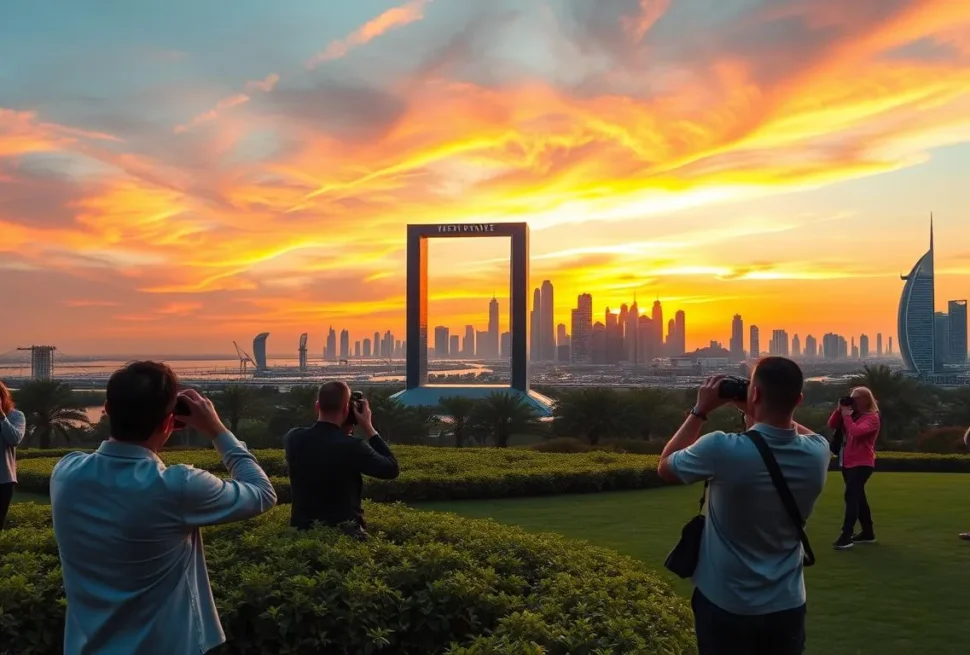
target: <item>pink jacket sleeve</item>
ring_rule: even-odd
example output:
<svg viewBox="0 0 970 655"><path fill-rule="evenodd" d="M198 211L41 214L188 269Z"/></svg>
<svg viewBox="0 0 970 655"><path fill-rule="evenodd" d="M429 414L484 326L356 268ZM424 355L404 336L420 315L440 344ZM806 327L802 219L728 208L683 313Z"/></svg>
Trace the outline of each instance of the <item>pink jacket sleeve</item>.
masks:
<svg viewBox="0 0 970 655"><path fill-rule="evenodd" d="M827 426L831 429L835 429L842 426L842 416L840 410L836 409L831 415L827 422Z"/></svg>
<svg viewBox="0 0 970 655"><path fill-rule="evenodd" d="M843 417L843 425L846 433L850 438L857 439L865 437L873 440L877 437L880 427L880 422L879 415L875 413L863 414L856 422L851 416Z"/></svg>

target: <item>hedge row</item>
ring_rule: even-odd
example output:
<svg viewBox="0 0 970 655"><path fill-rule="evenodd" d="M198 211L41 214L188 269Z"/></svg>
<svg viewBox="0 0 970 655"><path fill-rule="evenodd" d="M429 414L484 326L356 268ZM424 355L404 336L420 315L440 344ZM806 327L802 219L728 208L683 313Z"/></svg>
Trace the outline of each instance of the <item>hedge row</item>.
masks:
<svg viewBox="0 0 970 655"><path fill-rule="evenodd" d="M398 479L389 481L365 479L364 497L383 502L513 497L652 488L664 484L656 474L657 457L599 452L584 454L549 454L517 449L451 449L420 446L397 446L395 452L401 464L402 472ZM24 459L18 463L19 490L38 493L48 493L50 475L58 457ZM255 454L276 487L281 502L289 502L289 486L284 456L282 450L254 450ZM226 470L214 450L164 452L161 457L168 464L189 464L225 476Z"/></svg>
<svg viewBox="0 0 970 655"><path fill-rule="evenodd" d="M280 507L254 520L204 530L208 570L228 642L215 653L289 653L293 655L331 653L376 653L468 655L614 653L670 655L695 652L690 608L664 581L633 560L603 549L549 535L536 535L495 523L409 509L402 505L369 505L366 510L373 538L363 544L324 527L300 534L286 527L287 511ZM17 644L19 655L60 654L64 622L63 588L48 508L30 504L13 505L7 530L0 532L0 626L5 643Z"/></svg>

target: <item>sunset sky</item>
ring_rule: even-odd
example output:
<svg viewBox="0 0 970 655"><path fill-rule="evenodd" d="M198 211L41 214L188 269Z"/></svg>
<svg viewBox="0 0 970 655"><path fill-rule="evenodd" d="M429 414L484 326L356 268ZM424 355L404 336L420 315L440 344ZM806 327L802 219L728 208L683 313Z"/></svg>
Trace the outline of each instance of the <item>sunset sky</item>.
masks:
<svg viewBox="0 0 970 655"><path fill-rule="evenodd" d="M900 278L928 246L930 211L936 220L937 303L970 296L970 4L965 0L596 0L286 0L145 0L3 0L0 4L0 261L6 298L0 324L0 353L35 343L51 343L66 353L226 353L266 329L271 353L295 352L298 334L309 331L311 353L320 353L329 324L360 339L377 329L404 334L405 226L408 222L529 221L534 287L551 278L557 290L556 321L567 322L578 293L591 292L597 314L632 298L686 311L688 347L728 340L734 312L767 331L894 335ZM477 239L432 244L431 325L485 325L488 299L496 292L507 312L508 241Z"/></svg>

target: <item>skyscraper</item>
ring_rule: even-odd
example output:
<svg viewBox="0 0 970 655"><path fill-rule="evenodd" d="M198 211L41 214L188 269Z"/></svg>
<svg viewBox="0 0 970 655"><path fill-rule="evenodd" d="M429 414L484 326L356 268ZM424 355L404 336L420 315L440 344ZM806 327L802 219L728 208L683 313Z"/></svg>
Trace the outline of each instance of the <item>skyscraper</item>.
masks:
<svg viewBox="0 0 970 655"><path fill-rule="evenodd" d="M813 358L817 357L818 353L818 346L817 341L813 335L807 336L805 341L804 356L809 358Z"/></svg>
<svg viewBox="0 0 970 655"><path fill-rule="evenodd" d="M935 370L939 371L946 365L950 363L949 358L950 326L948 314L943 312L936 312L934 316L934 332Z"/></svg>
<svg viewBox="0 0 970 655"><path fill-rule="evenodd" d="M354 354L355 358L360 359L362 354L361 341L357 340L354 345Z"/></svg>
<svg viewBox="0 0 970 655"><path fill-rule="evenodd" d="M634 334L634 338L638 341L636 350L639 364L649 365L652 364L653 360L661 356L662 344L657 341L656 336L656 330L653 325L653 320L648 316L644 314L637 321L638 325Z"/></svg>
<svg viewBox="0 0 970 655"><path fill-rule="evenodd" d="M627 311L624 331L625 337L625 344L627 351L627 360L632 364L640 363L645 361L644 356L640 351L641 339L638 335L639 323L639 309L635 296L633 304Z"/></svg>
<svg viewBox="0 0 970 655"><path fill-rule="evenodd" d="M571 341L571 359L573 363L582 364L587 364L591 362L592 313L592 296L588 294L581 294L577 300L577 308L572 310Z"/></svg>
<svg viewBox="0 0 970 655"><path fill-rule="evenodd" d="M652 320L656 334L656 342L663 345L663 329L664 327L662 305L658 298L654 303L652 309Z"/></svg>
<svg viewBox="0 0 970 655"><path fill-rule="evenodd" d="M569 341L569 336L567 332L567 327L564 323L560 323L557 327L557 345L567 345Z"/></svg>
<svg viewBox="0 0 970 655"><path fill-rule="evenodd" d="M916 263L908 275L900 277L905 281L899 304L897 329L900 352L905 365L911 372L923 375L933 372L937 364L934 333L935 321L935 283L933 226L931 217L929 250Z"/></svg>
<svg viewBox="0 0 970 655"><path fill-rule="evenodd" d="M336 332L332 326L329 329L326 341L326 359L331 360L337 359L337 341Z"/></svg>
<svg viewBox="0 0 970 655"><path fill-rule="evenodd" d="M380 358L384 356L382 352L382 346L381 335L375 331L373 338L373 354L374 358Z"/></svg>
<svg viewBox="0 0 970 655"><path fill-rule="evenodd" d="M556 358L556 345L554 327L554 291L552 283L548 280L544 280L541 286L540 338L540 347L542 360L547 361L554 361Z"/></svg>
<svg viewBox="0 0 970 655"><path fill-rule="evenodd" d="M883 337L882 333L877 333L876 338L876 357L882 357L883 353Z"/></svg>
<svg viewBox="0 0 970 655"><path fill-rule="evenodd" d="M674 351L672 354L676 356L684 355L686 351L686 316L684 310L678 310L675 314L675 318L674 343L673 347Z"/></svg>
<svg viewBox="0 0 970 655"><path fill-rule="evenodd" d="M257 369L262 370L267 368L266 342L270 333L265 332L259 334L254 338L253 345L253 355ZM50 375L46 377L49 379Z"/></svg>
<svg viewBox="0 0 970 655"><path fill-rule="evenodd" d="M770 344L769 353L774 356L789 357L789 338L787 332L784 330L774 330L772 336L772 340Z"/></svg>
<svg viewBox="0 0 970 655"><path fill-rule="evenodd" d="M458 358L461 356L460 339L459 335L455 334L450 336L449 351L449 356L452 358Z"/></svg>
<svg viewBox="0 0 970 655"><path fill-rule="evenodd" d="M868 359L870 355L870 346L869 339L868 335L864 334L860 336L859 348L860 352L860 357L863 359Z"/></svg>
<svg viewBox="0 0 970 655"><path fill-rule="evenodd" d="M759 328L755 325L750 326L750 357L753 359L757 359L761 356L760 349L760 339Z"/></svg>
<svg viewBox="0 0 970 655"><path fill-rule="evenodd" d="M541 330L542 297L540 288L535 288L533 296L533 302L532 309L530 313L530 361L539 361L542 359Z"/></svg>
<svg viewBox="0 0 970 655"><path fill-rule="evenodd" d="M491 332L487 331L476 331L476 357L480 359L487 359L492 358L489 354L491 338Z"/></svg>
<svg viewBox="0 0 970 655"><path fill-rule="evenodd" d="M488 340L487 355L478 354L479 357L484 357L497 358L499 355L499 304L494 295L490 302L489 307ZM481 344L477 347L481 350Z"/></svg>
<svg viewBox="0 0 970 655"><path fill-rule="evenodd" d="M462 346L462 356L469 359L475 357L475 331L473 325L466 325Z"/></svg>
<svg viewBox="0 0 970 655"><path fill-rule="evenodd" d="M792 338L791 347L791 357L799 357L802 355L801 346L801 342L799 337L796 333Z"/></svg>
<svg viewBox="0 0 970 655"><path fill-rule="evenodd" d="M501 347L500 357L503 359L511 359L511 332L507 331L501 334L501 340L500 349Z"/></svg>
<svg viewBox="0 0 970 655"><path fill-rule="evenodd" d="M372 358L372 344L371 339L365 338L363 341L363 358Z"/></svg>
<svg viewBox="0 0 970 655"><path fill-rule="evenodd" d="M442 326L438 326L434 328L434 356L439 359L444 359L448 358L450 345L449 340L449 328Z"/></svg>
<svg viewBox="0 0 970 655"><path fill-rule="evenodd" d="M744 360L743 324L742 316L739 314L735 314L732 323L732 329L729 349L731 354L732 361L739 362Z"/></svg>
<svg viewBox="0 0 970 655"><path fill-rule="evenodd" d="M968 313L967 300L952 300L948 302L949 325L949 358L952 364L960 366L966 366L968 358Z"/></svg>
<svg viewBox="0 0 970 655"><path fill-rule="evenodd" d="M665 353L668 355L676 355L676 324L673 318L668 321L667 328L667 336L665 340Z"/></svg>
<svg viewBox="0 0 970 655"><path fill-rule="evenodd" d="M350 337L348 329L343 329L340 334L340 359L348 359L350 352Z"/></svg>

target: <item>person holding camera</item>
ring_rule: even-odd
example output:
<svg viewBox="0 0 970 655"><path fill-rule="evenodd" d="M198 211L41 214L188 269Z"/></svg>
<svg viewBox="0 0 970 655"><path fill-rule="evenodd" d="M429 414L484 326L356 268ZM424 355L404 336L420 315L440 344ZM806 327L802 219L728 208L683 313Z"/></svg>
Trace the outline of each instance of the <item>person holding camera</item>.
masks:
<svg viewBox="0 0 970 655"><path fill-rule="evenodd" d="M252 518L273 508L277 499L272 483L247 448L225 427L210 401L194 391L179 392L176 374L164 364L147 361L131 363L112 374L107 385L105 410L112 435L93 453L71 452L55 465L49 482L53 531L58 545L67 604L63 653L69 655L104 653L153 653L179 655L205 652L225 642L206 568L200 527ZM232 479L224 479L188 465L166 466L157 455L177 427L189 425L210 439Z"/></svg>
<svg viewBox="0 0 970 655"><path fill-rule="evenodd" d="M826 439L793 421L794 412L802 399L803 373L795 362L781 357L766 357L756 364L750 381L720 376L708 379L698 392L697 400L682 426L665 446L658 468L659 477L669 482L690 484L704 480L707 486L707 516L698 516L685 528L681 543L688 545L690 563L671 561L681 544L668 557L668 568L683 577L691 577L695 586L692 602L699 655L744 654L796 655L804 652L806 641L806 594L802 567L815 562L803 527L824 487L830 455ZM710 413L732 402L744 412L749 431L739 434L716 431L700 436Z"/></svg>
<svg viewBox="0 0 970 655"><path fill-rule="evenodd" d="M362 501L363 475L388 480L399 476L399 465L389 447L374 428L369 404L358 391L352 394L347 384L336 381L324 383L319 389L316 405L318 421L310 427L295 428L284 436L284 447L291 485L291 526L302 530L309 529L314 522L345 528L348 534L358 538L366 538L366 523L363 516ZM365 436L366 440L352 435L355 427Z"/></svg>
<svg viewBox="0 0 970 655"><path fill-rule="evenodd" d="M848 396L840 399L839 405L829 418L828 426L836 431L836 435L841 434L842 442L839 454L839 461L845 485L844 501L845 505L844 519L841 534L832 546L838 550L847 550L857 543L868 544L876 542L870 506L866 495L865 486L874 471L875 461L875 445L880 429L880 419L878 405L871 390L865 387L855 387ZM853 533L857 521L861 527L860 533Z"/></svg>
<svg viewBox="0 0 970 655"><path fill-rule="evenodd" d="M4 456L0 462L0 530L2 532L17 481L16 449L23 441L26 429L26 421L23 413L15 409L11 392L4 383L0 381L0 447Z"/></svg>

